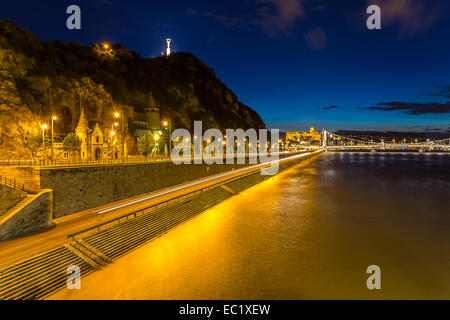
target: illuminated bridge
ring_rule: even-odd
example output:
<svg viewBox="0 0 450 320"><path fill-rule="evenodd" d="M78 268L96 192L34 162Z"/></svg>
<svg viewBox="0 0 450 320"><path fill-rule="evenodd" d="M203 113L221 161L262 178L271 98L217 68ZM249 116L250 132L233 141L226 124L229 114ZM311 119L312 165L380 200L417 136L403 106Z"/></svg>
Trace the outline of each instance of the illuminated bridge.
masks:
<svg viewBox="0 0 450 320"><path fill-rule="evenodd" d="M421 142L407 143L405 139L402 143L389 142L382 140L380 142L360 140L346 137L329 132L323 131L322 147L330 151L349 150L403 150L426 151L450 151L450 138L439 140L428 140L425 142Z"/></svg>

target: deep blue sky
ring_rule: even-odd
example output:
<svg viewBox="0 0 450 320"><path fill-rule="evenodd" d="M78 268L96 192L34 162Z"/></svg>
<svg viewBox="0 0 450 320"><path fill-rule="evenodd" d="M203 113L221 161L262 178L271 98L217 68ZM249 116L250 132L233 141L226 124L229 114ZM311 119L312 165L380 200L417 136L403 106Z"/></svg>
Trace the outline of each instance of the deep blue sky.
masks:
<svg viewBox="0 0 450 320"><path fill-rule="evenodd" d="M121 44L145 57L156 57L164 48L164 38L172 37L174 50L192 52L215 70L218 77L237 94L241 101L256 110L269 126L284 129L303 129L310 125L331 130L342 129L412 130L420 131L437 129L450 130L449 86L450 82L450 5L448 0L251 0L203 1L169 0L159 1L79 0L31 1L16 0L1 4L0 19L9 19L33 32L41 40L77 41L83 44L105 41ZM72 32L66 28L66 7L71 4L80 5L82 14L82 30ZM377 3L382 11L382 30L369 31L366 27L366 6Z"/></svg>

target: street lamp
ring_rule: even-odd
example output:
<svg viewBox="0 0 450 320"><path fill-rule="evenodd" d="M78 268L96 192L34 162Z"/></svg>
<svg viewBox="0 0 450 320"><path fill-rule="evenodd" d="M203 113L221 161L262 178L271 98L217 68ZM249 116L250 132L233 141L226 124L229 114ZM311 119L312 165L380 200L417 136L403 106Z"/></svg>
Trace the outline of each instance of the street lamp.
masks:
<svg viewBox="0 0 450 320"><path fill-rule="evenodd" d="M168 128L169 132L169 137L168 135L169 141L169 157L171 157L172 146L171 135L172 133L171 120L168 120L163 122L163 125L167 131Z"/></svg>
<svg viewBox="0 0 450 320"><path fill-rule="evenodd" d="M43 124L42 127L42 132L43 132L42 136L43 140L42 139L43 143L43 152L45 155L45 130L47 129L47 125L45 124Z"/></svg>
<svg viewBox="0 0 450 320"><path fill-rule="evenodd" d="M52 147L51 152L51 156L53 160L54 157L54 128L53 130L54 126L54 121L58 119L57 118L56 116L53 116L51 120L51 145Z"/></svg>
<svg viewBox="0 0 450 320"><path fill-rule="evenodd" d="M159 135L157 134L154 135L155 145L155 156L157 153L157 149L158 145L157 141L159 140Z"/></svg>
<svg viewBox="0 0 450 320"><path fill-rule="evenodd" d="M116 119L121 118L121 130L122 148L122 159L126 158L125 157L125 145L124 126L124 115L123 108L121 112L122 113L116 112L115 111L114 116ZM116 127L120 124L117 122L115 122L114 125Z"/></svg>

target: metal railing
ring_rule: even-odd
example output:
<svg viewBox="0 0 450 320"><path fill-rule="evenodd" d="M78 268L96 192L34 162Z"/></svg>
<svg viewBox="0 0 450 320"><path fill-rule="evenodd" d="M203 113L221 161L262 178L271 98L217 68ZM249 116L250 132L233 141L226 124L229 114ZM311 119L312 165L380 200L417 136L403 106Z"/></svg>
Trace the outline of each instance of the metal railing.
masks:
<svg viewBox="0 0 450 320"><path fill-rule="evenodd" d="M5 176L0 176L0 184L13 188L18 190L25 191L25 187L24 183L21 183L19 182L15 179L8 178Z"/></svg>
<svg viewBox="0 0 450 320"><path fill-rule="evenodd" d="M159 155L155 156L129 156L126 158L112 159L108 158L96 159L60 159L54 160L48 159L40 160L34 159L4 160L0 160L0 166L15 166L38 167L59 167L82 166L120 165L131 164L157 163L171 161L170 156L164 155ZM269 155L270 153L247 154L236 154L228 156L225 154L222 155L224 160L228 157L232 157L236 158L253 156L257 155L260 156ZM192 162L199 157L192 157L191 157ZM284 154L290 152L279 152L279 154ZM200 157L203 160L207 159L204 157ZM218 158L213 156L211 159Z"/></svg>
<svg viewBox="0 0 450 320"><path fill-rule="evenodd" d="M72 238L73 241L76 237L82 234L86 234L90 232L93 234L110 229L110 228L121 223L145 214L156 211L158 209L167 207L173 204L181 202L183 200L194 197L202 193L210 190L220 186L256 173L252 170L251 172L240 175L231 178L197 190L166 200L150 206L115 218L108 221L92 227L67 235L67 238Z"/></svg>
<svg viewBox="0 0 450 320"><path fill-rule="evenodd" d="M11 160L0 160L0 166L21 166L44 167L73 166L83 166L114 165L127 164L150 163L155 163L164 161L168 161L171 159L167 156L152 156L148 157L144 157L140 158L135 157L131 158L109 159L59 159L55 160L47 159L41 160L33 159L25 160L27 159Z"/></svg>

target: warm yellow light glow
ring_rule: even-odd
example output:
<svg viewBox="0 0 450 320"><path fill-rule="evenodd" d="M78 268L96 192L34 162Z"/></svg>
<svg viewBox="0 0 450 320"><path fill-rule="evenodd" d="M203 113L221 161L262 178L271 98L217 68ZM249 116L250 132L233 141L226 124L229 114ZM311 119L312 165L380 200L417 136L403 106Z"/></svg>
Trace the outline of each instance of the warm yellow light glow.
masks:
<svg viewBox="0 0 450 320"><path fill-rule="evenodd" d="M118 126L119 125L116 121L114 124L114 126Z"/></svg>
<svg viewBox="0 0 450 320"><path fill-rule="evenodd" d="M54 119L52 120L57 120L57 117L55 116L51 117Z"/></svg>
<svg viewBox="0 0 450 320"><path fill-rule="evenodd" d="M114 131L111 131L111 136L112 136L116 133Z"/></svg>
<svg viewBox="0 0 450 320"><path fill-rule="evenodd" d="M154 136L155 140L158 140L160 138L158 137L160 136L156 135Z"/></svg>
<svg viewBox="0 0 450 320"><path fill-rule="evenodd" d="M113 115L117 118L119 118L120 114L117 112Z"/></svg>
<svg viewBox="0 0 450 320"><path fill-rule="evenodd" d="M103 43L103 48L107 50L108 48L109 50L109 44L107 43Z"/></svg>
<svg viewBox="0 0 450 320"><path fill-rule="evenodd" d="M45 124L43 125L42 126L43 131L44 130L47 129L47 125Z"/></svg>
<svg viewBox="0 0 450 320"><path fill-rule="evenodd" d="M164 126L167 126L168 124L167 120L166 122L165 120L163 123Z"/></svg>

